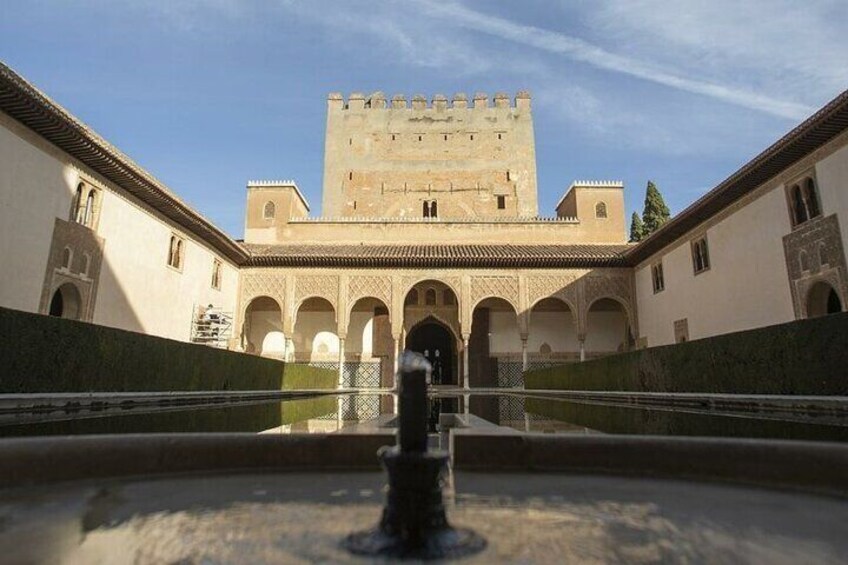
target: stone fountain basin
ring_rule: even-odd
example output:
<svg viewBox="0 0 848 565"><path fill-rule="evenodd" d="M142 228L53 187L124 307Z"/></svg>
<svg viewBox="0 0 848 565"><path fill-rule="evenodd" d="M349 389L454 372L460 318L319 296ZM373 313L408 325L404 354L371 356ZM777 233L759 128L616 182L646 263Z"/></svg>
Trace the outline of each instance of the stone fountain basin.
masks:
<svg viewBox="0 0 848 565"><path fill-rule="evenodd" d="M471 563L514 562L688 562L839 563L848 561L848 447L839 444L689 438L470 434L467 429L453 435L454 470L448 485L449 518L454 525L473 528L490 542L485 551L464 561ZM385 478L376 465L376 447L393 442L393 436L346 435L273 437L238 434L204 435L88 436L4 440L0 447L0 554L5 562L137 563L154 562L259 562L364 561L346 553L339 545L344 535L377 523L383 502Z"/></svg>

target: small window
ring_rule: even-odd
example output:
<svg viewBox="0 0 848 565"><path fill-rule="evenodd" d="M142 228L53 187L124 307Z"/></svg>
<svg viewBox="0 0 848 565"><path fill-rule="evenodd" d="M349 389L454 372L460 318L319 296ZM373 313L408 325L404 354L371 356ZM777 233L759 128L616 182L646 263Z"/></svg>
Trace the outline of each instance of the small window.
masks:
<svg viewBox="0 0 848 565"><path fill-rule="evenodd" d="M436 293L435 289L431 288L425 292L425 305L432 306L436 306Z"/></svg>
<svg viewBox="0 0 848 565"><path fill-rule="evenodd" d="M419 135L418 137L418 141L421 142L422 140L422 135Z"/></svg>
<svg viewBox="0 0 848 565"><path fill-rule="evenodd" d="M217 259L213 259L212 273L211 286L214 289L221 290L222 265L221 261Z"/></svg>
<svg viewBox="0 0 848 565"><path fill-rule="evenodd" d="M269 201L264 204L263 215L264 219L275 219L275 202Z"/></svg>
<svg viewBox="0 0 848 565"><path fill-rule="evenodd" d="M349 180L351 180L352 182L353 176L352 170L350 173L349 171Z"/></svg>
<svg viewBox="0 0 848 565"><path fill-rule="evenodd" d="M708 247L706 238L704 237L694 241L692 244L693 270L696 275L709 269L710 267L710 263Z"/></svg>
<svg viewBox="0 0 848 565"><path fill-rule="evenodd" d="M72 250L68 247L65 247L62 252L61 267L68 270L71 268L71 265L73 254Z"/></svg>
<svg viewBox="0 0 848 565"><path fill-rule="evenodd" d="M791 189L791 197L794 225L799 225L808 219L800 187L799 185L794 185Z"/></svg>
<svg viewBox="0 0 848 565"><path fill-rule="evenodd" d="M607 218L607 208L605 202L598 202L595 207L595 212L596 218Z"/></svg>
<svg viewBox="0 0 848 565"><path fill-rule="evenodd" d="M434 218L438 217L437 201L428 201L424 200L422 204L422 214L424 218Z"/></svg>
<svg viewBox="0 0 848 565"><path fill-rule="evenodd" d="M502 134L500 133L496 134L498 135L498 140L502 140Z"/></svg>
<svg viewBox="0 0 848 565"><path fill-rule="evenodd" d="M352 138L349 138L349 145L352 145Z"/></svg>
<svg viewBox="0 0 848 565"><path fill-rule="evenodd" d="M470 134L470 140L473 141L474 141L474 134Z"/></svg>
<svg viewBox="0 0 848 565"><path fill-rule="evenodd" d="M510 171L506 171L505 175L506 179L507 182L511 181L511 175Z"/></svg>
<svg viewBox="0 0 848 565"><path fill-rule="evenodd" d="M392 134L391 136L391 140L394 141L396 140L396 134Z"/></svg>
<svg viewBox="0 0 848 565"><path fill-rule="evenodd" d="M503 195L498 195L497 198L497 208L500 210L504 210L506 207L505 200L505 196Z"/></svg>
<svg viewBox="0 0 848 565"><path fill-rule="evenodd" d="M84 184L80 183L77 187L73 202L70 220L77 223L82 223L84 212Z"/></svg>
<svg viewBox="0 0 848 565"><path fill-rule="evenodd" d="M95 209L95 192L92 188L89 192L86 199L85 211L84 218L82 223L88 227L92 227Z"/></svg>
<svg viewBox="0 0 848 565"><path fill-rule="evenodd" d="M442 137L444 137L444 141L448 141L448 135L446 134Z"/></svg>
<svg viewBox="0 0 848 565"><path fill-rule="evenodd" d="M181 270L183 262L184 244L183 240L176 235L172 235L170 239L168 261L168 265L176 269Z"/></svg>
<svg viewBox="0 0 848 565"><path fill-rule="evenodd" d="M81 272L82 275L87 277L89 275L91 260L91 255L87 253L83 253L83 264Z"/></svg>
<svg viewBox="0 0 848 565"><path fill-rule="evenodd" d="M811 178L807 178L804 183L804 194L803 194L808 216L811 219L819 216L821 213L818 201L816 188L814 180Z"/></svg>
<svg viewBox="0 0 848 565"><path fill-rule="evenodd" d="M662 261L658 263L651 266L651 270L653 287L653 291L655 294L664 290L664 277Z"/></svg>
<svg viewBox="0 0 848 565"><path fill-rule="evenodd" d="M352 203L353 210L357 210L357 202L355 199Z"/></svg>
<svg viewBox="0 0 848 565"><path fill-rule="evenodd" d="M792 185L788 189L788 201L793 228L796 227L814 218L819 217L822 213L817 191L816 183L813 177L809 176Z"/></svg>

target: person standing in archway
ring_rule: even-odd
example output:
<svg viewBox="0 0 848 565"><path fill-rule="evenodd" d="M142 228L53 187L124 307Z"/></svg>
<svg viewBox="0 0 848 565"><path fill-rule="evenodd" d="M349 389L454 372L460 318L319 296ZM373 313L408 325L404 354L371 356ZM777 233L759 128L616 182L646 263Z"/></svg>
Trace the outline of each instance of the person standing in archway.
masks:
<svg viewBox="0 0 848 565"><path fill-rule="evenodd" d="M440 353L439 349L435 349L434 356L432 363L432 376L433 384L442 384L442 362L440 357Z"/></svg>

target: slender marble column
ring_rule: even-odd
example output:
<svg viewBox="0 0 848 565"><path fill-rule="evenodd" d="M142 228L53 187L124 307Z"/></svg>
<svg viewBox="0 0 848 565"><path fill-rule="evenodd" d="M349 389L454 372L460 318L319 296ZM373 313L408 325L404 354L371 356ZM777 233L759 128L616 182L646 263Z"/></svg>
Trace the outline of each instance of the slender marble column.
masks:
<svg viewBox="0 0 848 565"><path fill-rule="evenodd" d="M528 358L527 342L527 338L521 338L522 346L522 371L527 371L529 365Z"/></svg>
<svg viewBox="0 0 848 565"><path fill-rule="evenodd" d="M338 388L343 388L344 384L343 374L344 374L345 345L345 338L339 338L339 356L338 379Z"/></svg>
<svg viewBox="0 0 848 565"><path fill-rule="evenodd" d="M465 389L470 389L469 364L469 337L463 337L463 385Z"/></svg>

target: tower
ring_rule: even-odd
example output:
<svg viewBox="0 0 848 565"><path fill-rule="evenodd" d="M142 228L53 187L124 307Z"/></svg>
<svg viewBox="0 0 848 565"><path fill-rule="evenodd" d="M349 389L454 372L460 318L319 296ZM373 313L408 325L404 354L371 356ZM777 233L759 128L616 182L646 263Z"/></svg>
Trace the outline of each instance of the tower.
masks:
<svg viewBox="0 0 848 565"><path fill-rule="evenodd" d="M413 96L410 106L403 95L396 95L389 102L381 92L367 96L353 92L345 102L341 94L331 94L328 99L323 195L323 216L375 218L386 217L464 219L511 217L531 218L537 215L535 146L529 92L519 92L512 103L506 94L497 94L491 101L486 94L476 94L470 104L465 94L456 94L450 102L444 95L435 95L429 103L422 95Z"/></svg>

